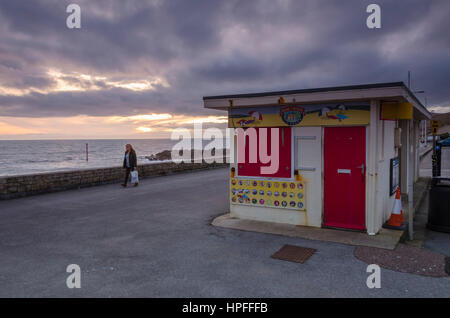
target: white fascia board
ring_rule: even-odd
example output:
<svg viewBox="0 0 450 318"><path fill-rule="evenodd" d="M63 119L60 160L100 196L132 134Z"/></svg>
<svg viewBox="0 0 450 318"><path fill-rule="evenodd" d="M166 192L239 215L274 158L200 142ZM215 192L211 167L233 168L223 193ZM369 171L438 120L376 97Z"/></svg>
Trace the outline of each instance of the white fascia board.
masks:
<svg viewBox="0 0 450 318"><path fill-rule="evenodd" d="M241 107L270 106L277 105L279 97L283 97L288 104L292 102L294 98L296 103L311 103L332 102L336 102L358 100L364 100L405 97L405 92L402 87L390 87L386 88L375 88L367 89L351 90L305 93L282 95L275 95L255 97L232 98L233 103L233 107ZM230 108L230 99L220 98L218 99L210 99L204 100L204 108L219 109L225 110Z"/></svg>

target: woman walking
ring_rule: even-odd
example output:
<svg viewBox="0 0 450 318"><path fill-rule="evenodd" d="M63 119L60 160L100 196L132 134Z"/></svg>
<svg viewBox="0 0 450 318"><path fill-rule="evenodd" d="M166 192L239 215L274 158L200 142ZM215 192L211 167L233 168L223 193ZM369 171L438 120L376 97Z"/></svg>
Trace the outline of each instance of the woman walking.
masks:
<svg viewBox="0 0 450 318"><path fill-rule="evenodd" d="M131 144L127 144L125 147L125 154L123 164L123 168L126 168L124 184L123 182L122 186L126 188L128 181L131 171L135 171L137 168L137 158L136 153ZM138 186L138 182L137 182L133 184L135 185L133 186Z"/></svg>

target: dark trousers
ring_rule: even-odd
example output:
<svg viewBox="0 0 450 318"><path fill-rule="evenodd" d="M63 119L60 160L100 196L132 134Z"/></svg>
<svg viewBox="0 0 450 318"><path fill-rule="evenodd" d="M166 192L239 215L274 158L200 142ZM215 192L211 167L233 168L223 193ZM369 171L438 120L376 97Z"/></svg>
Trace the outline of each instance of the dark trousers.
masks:
<svg viewBox="0 0 450 318"><path fill-rule="evenodd" d="M125 176L124 184L127 184L128 182L131 170L132 169L127 167L126 169Z"/></svg>

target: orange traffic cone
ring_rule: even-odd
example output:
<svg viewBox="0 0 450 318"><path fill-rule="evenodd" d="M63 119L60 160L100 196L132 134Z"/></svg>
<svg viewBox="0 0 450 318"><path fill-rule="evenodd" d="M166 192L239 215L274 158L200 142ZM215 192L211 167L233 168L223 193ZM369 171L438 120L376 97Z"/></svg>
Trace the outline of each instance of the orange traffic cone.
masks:
<svg viewBox="0 0 450 318"><path fill-rule="evenodd" d="M396 191L395 200L392 212L389 220L387 223L388 226L393 227L402 227L402 226L404 222L402 210L401 197L400 187L398 187Z"/></svg>

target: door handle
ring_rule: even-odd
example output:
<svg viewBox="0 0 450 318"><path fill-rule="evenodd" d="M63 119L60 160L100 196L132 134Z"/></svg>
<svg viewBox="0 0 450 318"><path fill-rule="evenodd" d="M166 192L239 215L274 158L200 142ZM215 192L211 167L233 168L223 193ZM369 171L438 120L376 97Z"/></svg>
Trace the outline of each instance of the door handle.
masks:
<svg viewBox="0 0 450 318"><path fill-rule="evenodd" d="M365 165L363 164L360 166L356 168L360 168L363 175L365 172Z"/></svg>

